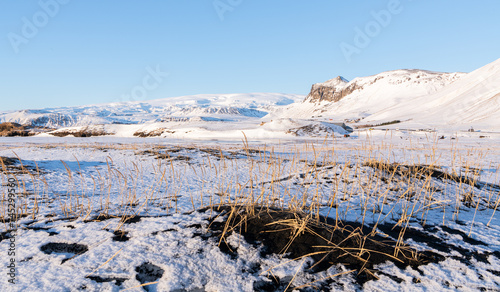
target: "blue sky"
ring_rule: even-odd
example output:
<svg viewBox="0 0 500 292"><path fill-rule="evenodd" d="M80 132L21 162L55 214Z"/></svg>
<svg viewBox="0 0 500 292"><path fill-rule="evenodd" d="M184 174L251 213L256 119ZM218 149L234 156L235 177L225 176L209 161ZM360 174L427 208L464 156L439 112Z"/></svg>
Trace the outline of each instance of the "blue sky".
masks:
<svg viewBox="0 0 500 292"><path fill-rule="evenodd" d="M471 1L453 0L431 1L422 0L346 1L319 0L315 1L253 0L154 0L148 1L48 0L32 1L0 0L0 80L1 110L69 106L132 100L143 100L204 93L273 92L307 94L311 85L341 75L348 79L370 75L393 69L414 68L449 72L456 71L469 72L500 58L500 0Z"/></svg>

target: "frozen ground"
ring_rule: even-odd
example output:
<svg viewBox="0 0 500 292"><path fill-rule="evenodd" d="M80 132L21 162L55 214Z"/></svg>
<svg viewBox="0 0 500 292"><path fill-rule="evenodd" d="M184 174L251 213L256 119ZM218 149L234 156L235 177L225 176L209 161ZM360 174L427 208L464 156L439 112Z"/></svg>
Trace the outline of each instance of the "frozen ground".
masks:
<svg viewBox="0 0 500 292"><path fill-rule="evenodd" d="M496 133L449 133L366 130L354 132L350 137L304 139L244 141L243 136L227 141L111 137L69 138L48 137L0 138L0 156L9 158L1 174L2 186L0 264L3 268L0 284L0 291L159 291L409 291L500 291L500 228L499 203L500 135ZM266 242L253 241L233 230L223 234L214 226L223 226L229 221L228 214L217 210L218 205L263 205L275 209L291 209L316 216L326 216L346 224L364 224L363 236L373 231L385 238L409 247L418 252L433 254L433 261L405 266L391 260L366 266L365 273L339 261L315 266L317 258L308 256L293 260L293 246L283 254L270 252ZM16 178L16 232L10 232L8 204L9 178ZM297 243L309 231L296 226L287 228L289 220L280 223ZM13 257L16 264L15 284L9 283L8 266ZM7 255L13 237L15 241L15 257ZM371 253L355 250L361 257Z"/></svg>

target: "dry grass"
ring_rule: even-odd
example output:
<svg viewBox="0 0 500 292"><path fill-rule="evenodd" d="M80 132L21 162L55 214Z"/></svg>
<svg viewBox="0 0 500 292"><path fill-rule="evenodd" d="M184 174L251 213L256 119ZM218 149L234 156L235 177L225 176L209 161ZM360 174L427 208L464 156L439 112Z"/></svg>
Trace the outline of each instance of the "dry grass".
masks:
<svg viewBox="0 0 500 292"><path fill-rule="evenodd" d="M137 137L158 137L165 133L173 134L176 131L166 129L164 128L157 128L159 129L149 130L144 130L136 131L133 135Z"/></svg>
<svg viewBox="0 0 500 292"><path fill-rule="evenodd" d="M31 136L35 134L29 130L31 129L26 128L26 127L16 123L6 122L0 124L0 137L9 137L20 136L24 137L25 136Z"/></svg>
<svg viewBox="0 0 500 292"><path fill-rule="evenodd" d="M427 225L427 215L435 209L443 210L443 225L450 214L457 221L463 208L490 214L492 221L500 204L500 189L493 185L480 182L481 162L488 160L486 150L464 150L452 145L445 154L449 161L443 159L443 149L437 147L438 137L430 137L429 141L435 146L423 148L416 144L406 149L398 149L395 145L367 142L356 148L339 147L326 138L322 142L270 147L250 147L247 140L241 149L227 149L190 146L182 147L169 147L145 144L109 145L47 145L46 147L84 148L99 151L119 150L134 151L136 155L154 155L157 159L148 167L133 162L119 170L110 156L105 166L92 173L82 171L77 156L78 172L65 165L67 181L65 190L53 190L38 167L27 168L20 159L2 158L2 184L9 175L17 178L20 192L28 195L18 197L17 218L29 216L35 221L41 210L57 205L65 218L79 217L85 220L98 220L115 217L121 218L116 230L120 229L124 223L153 209L167 213L180 211L179 200L189 200L193 210L209 209L226 217L226 223L221 227L220 244L224 244L226 236L234 231L258 238L259 234L269 239L273 252L288 255L297 261L310 256L317 262L313 269L335 261L348 265L359 275L365 275L366 279L376 278L372 266L387 260L408 265L417 265L431 260L432 255L419 253L406 244L406 233L412 221ZM400 231L396 239L389 242L381 236L377 226L390 221ZM0 214L6 224L5 192L3 198ZM151 174L153 179L144 181ZM197 188L190 187L196 181Z"/></svg>
<svg viewBox="0 0 500 292"><path fill-rule="evenodd" d="M54 136L61 137L71 136L78 137L85 137L102 136L111 134L102 129L91 127L84 127L84 128L76 130L60 130L49 132L49 134Z"/></svg>

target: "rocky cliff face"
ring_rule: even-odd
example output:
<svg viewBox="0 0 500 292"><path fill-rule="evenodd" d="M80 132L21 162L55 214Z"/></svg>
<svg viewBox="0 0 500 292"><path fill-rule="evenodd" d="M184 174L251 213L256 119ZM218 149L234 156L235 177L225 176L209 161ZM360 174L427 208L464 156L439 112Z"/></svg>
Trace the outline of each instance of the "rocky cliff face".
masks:
<svg viewBox="0 0 500 292"><path fill-rule="evenodd" d="M430 94L460 78L464 73L444 73L413 69L409 70L404 69L384 72L379 74L366 77L356 78L350 82L344 78L340 76L322 83L317 83L313 85L309 94L306 98L304 102L317 102L326 101L336 103L348 96L354 94L354 95L365 94L368 98L371 96L377 96L381 93L392 94L393 91L403 93L408 92L410 97L414 91L420 94Z"/></svg>
<svg viewBox="0 0 500 292"><path fill-rule="evenodd" d="M348 82L349 81L340 76L335 78L327 81L323 83L319 83L313 84L311 90L309 94L306 98L306 101L314 102L327 101L331 101L336 102L343 98L347 93L343 92L345 87Z"/></svg>

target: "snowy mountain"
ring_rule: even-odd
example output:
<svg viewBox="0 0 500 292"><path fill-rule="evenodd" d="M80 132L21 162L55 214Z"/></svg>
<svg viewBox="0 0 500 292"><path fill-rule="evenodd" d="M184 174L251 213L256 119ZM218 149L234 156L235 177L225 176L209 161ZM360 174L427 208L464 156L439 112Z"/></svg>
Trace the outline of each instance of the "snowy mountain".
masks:
<svg viewBox="0 0 500 292"><path fill-rule="evenodd" d="M431 94L461 78L465 73L442 73L420 70L396 70L381 73L376 75L366 77L356 78L349 82L340 76L323 83L314 84L310 93L302 104L295 104L279 114L283 116L299 116L303 118L320 117L341 121L346 119L353 120L364 118L376 112L419 96Z"/></svg>
<svg viewBox="0 0 500 292"><path fill-rule="evenodd" d="M229 94L215 95L207 94L169 98L147 101L123 102L73 107L50 108L39 110L25 110L0 113L0 122L12 122L24 125L53 128L68 127L77 127L101 124L137 124L157 121L187 121L192 120L196 121L205 120L240 121L250 119L256 119L264 117L277 108L303 100L304 96L291 94L261 93L251 94Z"/></svg>
<svg viewBox="0 0 500 292"><path fill-rule="evenodd" d="M50 108L39 110L24 110L0 113L0 123L9 122L18 124L29 128L38 127L42 128L51 135L58 136L72 135L76 137L85 137L105 135L113 135L121 137L130 137L134 136L145 137L200 138L243 138L242 130L250 138L284 138L292 136L321 136L334 133L345 134L349 132L347 127L330 123L306 120L297 120L289 118L273 119L266 118L271 114L288 105L298 103L304 99L304 95L268 93L254 93L250 94L207 94L169 98L138 102L124 102L72 107Z"/></svg>
<svg viewBox="0 0 500 292"><path fill-rule="evenodd" d="M340 76L322 83L313 84L309 95L266 93L238 94L205 94L136 102L120 102L83 106L0 112L0 123L11 122L30 129L38 127L37 131L53 131L49 134L61 136L70 135L85 137L96 135L136 136L147 137L155 136L181 138L229 138L240 137L243 130L249 138L284 138L292 136L323 136L327 134L348 134L351 129L342 122L350 123L352 127L370 127L381 125L410 129L439 129L466 130L472 127L483 130L498 131L500 116L500 59L471 73L443 73L420 70L398 70L385 72L371 76L356 78L350 81Z"/></svg>
<svg viewBox="0 0 500 292"><path fill-rule="evenodd" d="M481 129L498 131L500 124L500 58L494 62L487 65L468 74L451 84L432 94L424 95L381 110L368 118L366 122L379 122L395 120L408 121L407 125L416 124L420 124L433 127L446 127L460 129L468 128L472 127Z"/></svg>

